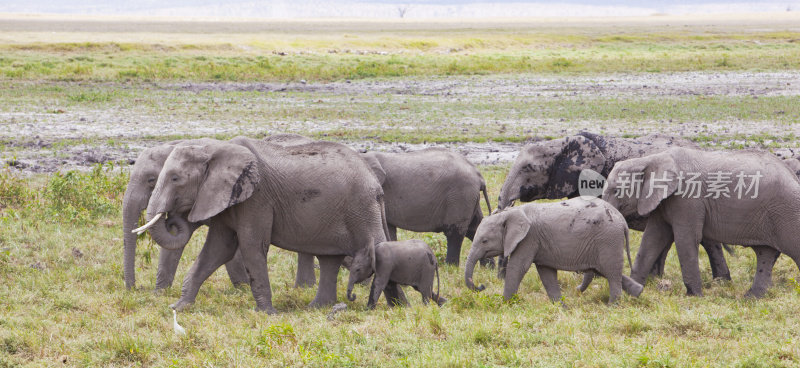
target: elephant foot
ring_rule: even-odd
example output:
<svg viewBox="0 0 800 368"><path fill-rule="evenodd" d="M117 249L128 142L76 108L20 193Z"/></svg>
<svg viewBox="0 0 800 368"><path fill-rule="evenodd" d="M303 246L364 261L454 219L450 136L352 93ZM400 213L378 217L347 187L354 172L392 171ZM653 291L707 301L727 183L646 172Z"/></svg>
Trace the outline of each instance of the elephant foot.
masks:
<svg viewBox="0 0 800 368"><path fill-rule="evenodd" d="M643 290L643 285L628 277L623 274L622 281L622 286L624 291L631 295L635 297L639 297Z"/></svg>
<svg viewBox="0 0 800 368"><path fill-rule="evenodd" d="M329 306L335 304L336 300L335 299L331 300L320 300L314 299L308 306L311 308L321 308Z"/></svg>
<svg viewBox="0 0 800 368"><path fill-rule="evenodd" d="M745 298L759 299L765 296L765 295L767 291L766 289L755 288L751 288L744 294Z"/></svg>
<svg viewBox="0 0 800 368"><path fill-rule="evenodd" d="M271 306L267 306L261 307L258 306L254 309L258 312L264 312L269 315L275 315L277 312L275 308Z"/></svg>
<svg viewBox="0 0 800 368"><path fill-rule="evenodd" d="M169 307L174 310L179 312L185 310L185 309L193 304L193 302L187 301L186 301L182 299L172 304Z"/></svg>
<svg viewBox="0 0 800 368"><path fill-rule="evenodd" d="M687 283L684 283L685 286L687 290L686 295L689 296L693 296L702 297L703 293L700 287L693 287Z"/></svg>
<svg viewBox="0 0 800 368"><path fill-rule="evenodd" d="M162 288L156 287L156 288L152 290L153 294L157 296L165 295L166 293L166 288Z"/></svg>

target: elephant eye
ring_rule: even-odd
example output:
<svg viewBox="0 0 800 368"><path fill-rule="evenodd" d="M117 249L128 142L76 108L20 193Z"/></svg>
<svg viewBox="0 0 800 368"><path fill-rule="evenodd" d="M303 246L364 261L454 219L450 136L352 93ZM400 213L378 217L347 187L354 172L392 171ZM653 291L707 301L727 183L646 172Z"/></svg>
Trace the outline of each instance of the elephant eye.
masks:
<svg viewBox="0 0 800 368"><path fill-rule="evenodd" d="M152 185L153 184L156 182L156 178L152 178L152 177L148 179L147 182L147 183Z"/></svg>
<svg viewBox="0 0 800 368"><path fill-rule="evenodd" d="M176 175L172 177L172 181L175 182L179 181L178 180L178 176Z"/></svg>

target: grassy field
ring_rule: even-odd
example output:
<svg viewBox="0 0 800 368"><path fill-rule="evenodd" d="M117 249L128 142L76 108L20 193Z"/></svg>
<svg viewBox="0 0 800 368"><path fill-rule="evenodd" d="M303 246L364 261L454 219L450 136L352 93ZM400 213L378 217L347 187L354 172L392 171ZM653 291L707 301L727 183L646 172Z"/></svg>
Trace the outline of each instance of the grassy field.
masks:
<svg viewBox="0 0 800 368"><path fill-rule="evenodd" d="M534 270L523 280L518 299L502 302L502 284L489 269L478 269L475 280L488 288L479 294L465 288L462 268L442 266L440 289L449 302L441 308L422 305L418 294L409 288L410 308L366 310L367 286L356 286L357 300L328 320L329 309L307 309L315 290L293 288L294 254L273 247L268 258L276 315L257 314L249 288L232 288L224 271L216 272L201 289L195 305L177 316L189 335L174 336L169 305L180 297L179 284L202 246L206 228L199 229L188 245L173 288L153 294L159 247L143 234L137 253L137 290L125 290L122 275L121 202L129 169L124 163L144 147L176 138L256 136L289 131L352 144L456 142L460 145L556 138L582 129L619 136L637 136L653 132L681 135L709 147L796 147L800 114L796 76L800 66L799 14L739 17L661 17L606 19L408 22L211 20L26 17L0 14L0 158L9 166L25 158L54 170L88 151L112 152L109 161L123 161L122 167L79 165L90 170L41 174L19 167L0 167L0 366L341 366L742 367L792 367L800 365L799 270L786 256L779 259L774 270L775 285L763 300L743 299L755 269L755 255L742 247L727 255L733 282L712 281L707 258L701 249L705 298L686 297L675 252L670 253L664 278L650 279L640 299L625 295L617 305L607 306L608 287L600 278L582 295L575 290L581 279L576 273L559 273L567 309L549 302ZM494 201L509 168L507 164L480 167ZM445 237L401 231L400 237L425 239L444 260ZM343 301L347 271L340 272L339 300ZM632 231L632 253L636 252L642 234ZM470 243L465 241L462 253L465 259Z"/></svg>
<svg viewBox="0 0 800 368"><path fill-rule="evenodd" d="M253 312L254 303L248 288L233 289L223 271L216 272L202 288L195 305L178 317L189 333L184 339L174 335L168 305L179 298L179 282L164 294L153 294L158 247L144 235L137 253L138 290L126 291L121 278L121 220L118 213L126 177L98 167L90 173L21 180L4 173L0 178L3 232L0 236L0 297L3 301L0 322L0 361L5 366L24 365L127 366L423 366L609 366L674 367L687 366L792 367L800 361L797 303L800 286L794 280L798 268L785 256L779 259L774 273L775 285L763 300L743 299L756 265L752 252L742 248L728 256L733 282L711 281L706 257L700 252L706 297L685 297L675 252L670 254L664 279L651 280L639 299L625 295L617 305L607 306L608 287L601 278L582 296L575 289L581 280L576 273L560 272L567 310L549 302L534 270L527 275L514 302L502 302L502 284L489 269L478 269L475 279L488 286L482 294L465 288L462 268L442 266L440 288L449 301L444 307L423 306L416 291L407 289L412 307L391 309L382 301L374 312L366 309L367 286L356 286L357 300L329 321L327 309L308 309L314 290L293 288L294 254L272 247L269 266L277 316ZM176 279L183 277L203 243L203 228L190 241ZM492 198L496 198L507 167L482 167ZM442 263L446 244L441 235L401 232L401 238L420 238L431 244ZM345 300L346 270L340 273L340 300ZM638 248L640 233L632 232L633 252Z"/></svg>

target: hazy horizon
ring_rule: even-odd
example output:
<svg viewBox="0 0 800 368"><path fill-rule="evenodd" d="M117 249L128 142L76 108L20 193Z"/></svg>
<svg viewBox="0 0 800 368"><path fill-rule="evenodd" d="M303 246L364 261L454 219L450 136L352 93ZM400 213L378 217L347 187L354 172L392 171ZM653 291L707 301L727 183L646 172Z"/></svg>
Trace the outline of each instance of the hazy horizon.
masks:
<svg viewBox="0 0 800 368"><path fill-rule="evenodd" d="M375 18L399 18L401 13L406 18L477 17L552 17L575 16L645 16L657 14L681 15L690 14L721 14L800 11L800 0L782 1L730 1L708 0L696 2L685 0L664 1L646 0L642 1L620 0L563 0L555 2L534 1L450 0L425 1L421 0L327 0L284 0L264 1L242 0L221 1L217 0L147 0L134 2L117 0L93 0L81 1L71 0L55 2L46 0L14 1L0 0L0 13L11 13L98 15L248 17L271 18L352 17Z"/></svg>

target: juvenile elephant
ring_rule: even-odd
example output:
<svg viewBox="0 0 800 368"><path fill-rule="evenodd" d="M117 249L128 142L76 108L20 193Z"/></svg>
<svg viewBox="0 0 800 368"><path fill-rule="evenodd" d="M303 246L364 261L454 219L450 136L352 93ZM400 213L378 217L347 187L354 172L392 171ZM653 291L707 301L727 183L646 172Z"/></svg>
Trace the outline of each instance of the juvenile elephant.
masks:
<svg viewBox="0 0 800 368"><path fill-rule="evenodd" d="M487 207L491 213L485 182L477 168L469 162L461 155L442 148L428 148L420 151L405 153L366 152L362 156L369 164L382 186L385 194L386 214L391 240L397 240L396 228L419 232L443 232L447 239L446 263L458 265L462 243L465 236L473 240L475 231L483 216L480 206L480 194L482 190Z"/></svg>
<svg viewBox="0 0 800 368"><path fill-rule="evenodd" d="M380 243L375 247L376 267L375 276L370 291L368 307L374 309L382 291L388 287L395 288L399 285L409 285L421 293L423 302L426 306L430 298L440 306L447 300L439 295L439 280L438 265L434 253L426 243L420 240L412 239L403 241L393 241ZM395 305L399 302L387 298L388 305ZM436 279L437 291L433 293L433 285L434 275Z"/></svg>
<svg viewBox="0 0 800 368"><path fill-rule="evenodd" d="M599 199L585 200L580 197L556 203L532 203L499 212L486 218L479 227L468 257L465 274L466 285L472 290L481 291L485 286L475 287L472 276L477 259L488 256L503 255L508 258L503 296L507 300L516 294L521 281L531 265L535 264L545 290L552 301L561 300L561 293L557 278L557 270L580 271L586 272L580 290L586 290L595 273L604 276L609 282L609 304L614 302L623 290L634 296L641 295L642 285L623 274L624 252L628 253L629 262L628 228L624 217L609 204Z"/></svg>
<svg viewBox="0 0 800 368"><path fill-rule="evenodd" d="M550 199L573 198L578 196L578 179L582 170L591 169L606 177L617 162L663 151L672 147L697 147L694 143L686 140L658 134L632 139L604 137L596 134L583 132L577 135L558 140L538 142L527 145L520 151L502 187L498 200L498 209L508 208L517 199L527 202L539 199ZM709 257L713 278L720 278L730 280L730 272L724 257L721 244L703 240L702 244ZM635 215L626 216L629 228L643 232L647 218ZM651 271L655 275L662 275L669 247L666 247Z"/></svg>
<svg viewBox="0 0 800 368"><path fill-rule="evenodd" d="M266 256L270 243L288 250L316 255L320 262L320 281L316 296L310 306L320 306L335 303L337 274L342 260L345 256L353 257L347 289L352 290L352 284L370 277L374 270L374 245L387 239L383 205L383 191L369 168L356 152L343 145L329 142L316 142L286 147L258 140L239 137L227 142L217 141L207 144L176 147L165 162L147 207L148 224L137 230L144 231L166 213L187 213L190 222L209 221L209 233L201 252L184 280L181 297L172 307L179 310L193 302L202 283L220 266L232 258L238 248L251 279L251 288L258 310L274 313L266 261ZM397 290L385 290L393 296Z"/></svg>
<svg viewBox="0 0 800 368"><path fill-rule="evenodd" d="M702 284L698 266L698 240L705 239L730 244L739 244L752 248L757 256L757 271L747 296L761 297L772 284L771 275L773 265L780 253L785 253L797 263L800 259L800 246L796 243L800 232L800 179L771 153L747 152L707 152L683 148L673 148L660 153L617 163L609 175L603 197L626 215L637 214L648 218L641 244L631 275L635 281L644 282L647 272L665 247L675 242L685 286L689 295L702 295Z"/></svg>
<svg viewBox="0 0 800 368"><path fill-rule="evenodd" d="M174 148L185 141L174 141L166 144L146 149L137 158L131 172L129 182L123 200L123 232L124 252L123 259L125 284L128 289L135 288L135 259L137 243L137 235L131 231L136 227L142 212L146 208L157 179L165 161ZM179 261L182 255L184 247L190 239L194 231L203 224L189 222L184 216L174 215L161 220L150 228L150 235L155 242L164 248L160 250L155 290L167 288L172 285ZM235 285L249 283L249 279L239 256L225 264L231 281ZM194 142L203 142L199 140Z"/></svg>

